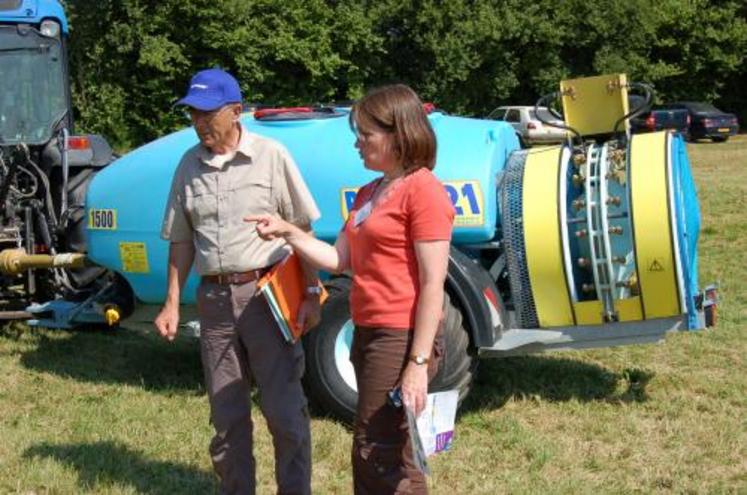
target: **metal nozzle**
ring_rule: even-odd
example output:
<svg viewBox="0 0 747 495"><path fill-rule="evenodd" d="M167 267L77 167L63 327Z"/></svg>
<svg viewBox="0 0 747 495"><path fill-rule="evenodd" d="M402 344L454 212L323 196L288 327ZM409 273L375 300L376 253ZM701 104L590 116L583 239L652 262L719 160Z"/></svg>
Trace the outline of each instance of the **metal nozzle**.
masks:
<svg viewBox="0 0 747 495"><path fill-rule="evenodd" d="M622 201L620 196L610 196L606 199L606 203L609 205L620 206L621 202Z"/></svg>

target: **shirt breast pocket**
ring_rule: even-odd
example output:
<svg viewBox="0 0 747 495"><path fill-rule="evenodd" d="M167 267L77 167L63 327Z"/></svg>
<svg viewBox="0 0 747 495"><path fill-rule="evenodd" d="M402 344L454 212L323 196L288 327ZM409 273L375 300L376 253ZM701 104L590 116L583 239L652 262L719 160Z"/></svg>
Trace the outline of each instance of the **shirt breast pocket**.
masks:
<svg viewBox="0 0 747 495"><path fill-rule="evenodd" d="M210 226L217 222L218 210L218 198L216 193L201 183L196 183L187 188L185 197L186 209L195 228Z"/></svg>
<svg viewBox="0 0 747 495"><path fill-rule="evenodd" d="M235 186L229 191L229 199L231 211L235 214L241 215L266 214L275 214L277 211L272 198L272 188L268 182L260 180L251 180Z"/></svg>

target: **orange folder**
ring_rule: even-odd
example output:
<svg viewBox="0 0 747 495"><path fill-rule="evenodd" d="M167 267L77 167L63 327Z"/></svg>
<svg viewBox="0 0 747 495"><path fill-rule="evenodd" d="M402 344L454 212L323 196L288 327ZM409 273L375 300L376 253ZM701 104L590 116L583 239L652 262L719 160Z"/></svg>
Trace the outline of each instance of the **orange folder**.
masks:
<svg viewBox="0 0 747 495"><path fill-rule="evenodd" d="M289 342L296 342L303 334L305 330L298 325L297 317L300 306L306 295L306 283L299 257L294 252L278 263L258 281L257 288L265 297L284 337ZM319 302L324 302L329 295L320 281L319 285L322 289Z"/></svg>

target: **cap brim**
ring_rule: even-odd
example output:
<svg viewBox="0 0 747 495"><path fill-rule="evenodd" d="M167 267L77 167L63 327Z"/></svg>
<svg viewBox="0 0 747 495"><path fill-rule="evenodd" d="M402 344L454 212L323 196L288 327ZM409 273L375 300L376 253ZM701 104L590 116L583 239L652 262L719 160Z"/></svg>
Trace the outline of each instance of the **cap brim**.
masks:
<svg viewBox="0 0 747 495"><path fill-rule="evenodd" d="M193 95L188 95L181 99L174 104L176 106L182 105L187 106L204 111L210 111L215 110L223 106L228 103L221 100L217 100Z"/></svg>

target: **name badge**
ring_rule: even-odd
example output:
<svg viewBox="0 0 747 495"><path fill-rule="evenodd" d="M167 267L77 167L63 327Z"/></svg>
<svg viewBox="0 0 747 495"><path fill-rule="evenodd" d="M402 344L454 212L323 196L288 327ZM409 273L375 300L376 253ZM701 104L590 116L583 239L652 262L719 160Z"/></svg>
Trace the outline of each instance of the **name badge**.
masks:
<svg viewBox="0 0 747 495"><path fill-rule="evenodd" d="M365 219L369 217L372 211L372 203L368 200L356 213L354 219L354 226L359 226Z"/></svg>

